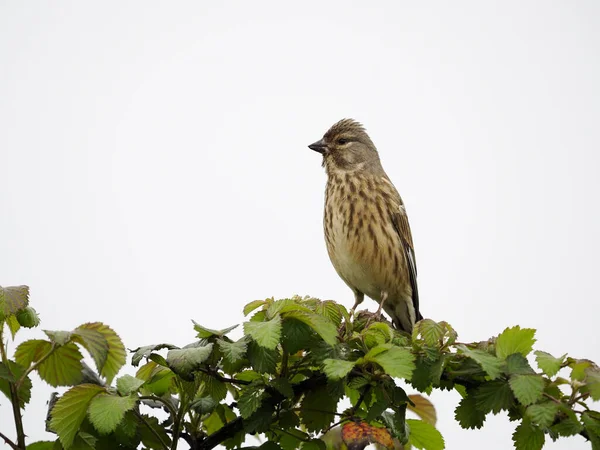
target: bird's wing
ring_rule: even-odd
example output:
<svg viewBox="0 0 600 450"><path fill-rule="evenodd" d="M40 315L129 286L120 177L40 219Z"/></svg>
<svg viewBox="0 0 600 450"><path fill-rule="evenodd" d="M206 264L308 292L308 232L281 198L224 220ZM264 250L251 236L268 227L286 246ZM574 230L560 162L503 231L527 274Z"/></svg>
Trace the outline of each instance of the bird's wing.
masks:
<svg viewBox="0 0 600 450"><path fill-rule="evenodd" d="M415 310L415 316L417 322L422 319L419 309L419 298L417 284L417 275L416 260L411 232L405 207L400 202L399 209L392 213L392 221L396 230L400 236L404 251L407 259L413 300L413 306Z"/></svg>

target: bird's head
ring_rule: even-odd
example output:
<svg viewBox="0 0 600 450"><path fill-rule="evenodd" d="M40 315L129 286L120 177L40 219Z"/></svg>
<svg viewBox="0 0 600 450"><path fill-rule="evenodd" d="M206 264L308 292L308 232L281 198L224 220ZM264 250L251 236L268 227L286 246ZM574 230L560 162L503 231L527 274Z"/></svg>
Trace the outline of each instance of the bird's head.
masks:
<svg viewBox="0 0 600 450"><path fill-rule="evenodd" d="M311 149L323 155L323 163L328 173L336 171L353 171L371 167L380 167L379 157L376 148L362 125L358 122L352 119L343 119L332 126L325 134L322 139L308 146Z"/></svg>

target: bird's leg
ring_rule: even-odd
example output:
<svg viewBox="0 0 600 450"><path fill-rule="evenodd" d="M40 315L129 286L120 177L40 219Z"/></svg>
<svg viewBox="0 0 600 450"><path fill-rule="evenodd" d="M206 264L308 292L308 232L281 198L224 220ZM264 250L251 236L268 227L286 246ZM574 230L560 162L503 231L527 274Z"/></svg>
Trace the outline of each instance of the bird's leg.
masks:
<svg viewBox="0 0 600 450"><path fill-rule="evenodd" d="M388 293L386 291L382 291L381 294L381 301L379 304L379 306L375 314L375 315L378 319L381 318L382 310L384 304L388 297Z"/></svg>
<svg viewBox="0 0 600 450"><path fill-rule="evenodd" d="M359 291L354 291L355 297L355 302L349 313L351 317L354 315L356 309L364 300L364 293L363 293Z"/></svg>

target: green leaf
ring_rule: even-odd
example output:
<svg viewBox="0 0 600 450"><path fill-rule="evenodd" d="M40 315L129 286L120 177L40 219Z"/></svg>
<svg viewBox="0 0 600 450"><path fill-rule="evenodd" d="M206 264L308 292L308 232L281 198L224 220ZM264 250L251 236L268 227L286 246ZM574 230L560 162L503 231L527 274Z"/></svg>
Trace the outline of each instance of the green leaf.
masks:
<svg viewBox="0 0 600 450"><path fill-rule="evenodd" d="M265 300L255 300L245 305L243 311L244 316L246 316L253 311L266 303Z"/></svg>
<svg viewBox="0 0 600 450"><path fill-rule="evenodd" d="M316 313L320 315L324 316L334 323L338 327L341 323L345 313L347 316L347 312L343 305L341 305L331 300L325 300L318 304L316 309Z"/></svg>
<svg viewBox="0 0 600 450"><path fill-rule="evenodd" d="M445 447L444 439L438 430L433 426L421 420L410 419L406 419L406 423L410 430L409 439L409 443L417 449L434 450L443 450Z"/></svg>
<svg viewBox="0 0 600 450"><path fill-rule="evenodd" d="M154 352L158 351L162 349L177 349L178 347L170 344L162 343L163 344L152 345L140 347L132 351L133 353L132 360L131 364L137 367L143 358L147 358Z"/></svg>
<svg viewBox="0 0 600 450"><path fill-rule="evenodd" d="M284 319L292 318L300 321L306 324L310 327L328 344L332 346L337 345L337 334L338 336L337 328L333 322L327 318L314 313L302 311L291 311L283 314Z"/></svg>
<svg viewBox="0 0 600 450"><path fill-rule="evenodd" d="M160 424L157 418L143 414L144 422L140 422L138 429L143 446L148 449L159 449L161 450L165 448L163 442L167 443L167 448L171 448L171 437L165 432L165 427ZM157 439L157 434L161 438Z"/></svg>
<svg viewBox="0 0 600 450"><path fill-rule="evenodd" d="M202 415L210 413L216 408L219 403L213 398L210 396L204 396L195 400L190 404L190 408Z"/></svg>
<svg viewBox="0 0 600 450"><path fill-rule="evenodd" d="M112 433L123 419L126 412L134 408L138 399L134 396L123 397L101 393L93 398L89 404L88 413L89 418L94 427L102 434Z"/></svg>
<svg viewBox="0 0 600 450"><path fill-rule="evenodd" d="M553 424L554 420L559 409L559 405L553 402L549 401L542 403L534 404L527 407L526 414L531 420L534 423L542 427L548 427Z"/></svg>
<svg viewBox="0 0 600 450"><path fill-rule="evenodd" d="M477 363L486 373L492 380L498 378L502 373L502 361L495 356L485 351L477 349L470 349L465 346L459 346L459 349L467 356L477 362Z"/></svg>
<svg viewBox="0 0 600 450"><path fill-rule="evenodd" d="M224 382L221 381L208 374L201 373L196 375L202 383L203 390L202 393L209 395L218 401L225 399L227 392L227 387Z"/></svg>
<svg viewBox="0 0 600 450"><path fill-rule="evenodd" d="M66 345L71 339L71 332L65 331L57 331L43 330L50 340L50 341L58 346Z"/></svg>
<svg viewBox="0 0 600 450"><path fill-rule="evenodd" d="M204 327L194 321L192 321L194 324L194 328L197 333L198 338L202 339L209 338L213 336L222 337L234 329L238 327L238 325L234 325L224 329L220 330L215 330Z"/></svg>
<svg viewBox="0 0 600 450"><path fill-rule="evenodd" d="M600 400L600 371L596 370L587 370L586 384L585 386L590 394L590 395L594 401Z"/></svg>
<svg viewBox="0 0 600 450"><path fill-rule="evenodd" d="M461 427L466 429L481 428L484 423L486 414L477 408L475 396L471 395L468 395L462 399L455 410L455 419L460 423Z"/></svg>
<svg viewBox="0 0 600 450"><path fill-rule="evenodd" d="M11 315L6 318L6 322L8 326L11 333L12 338L14 339L16 334L21 327L20 323L15 315Z"/></svg>
<svg viewBox="0 0 600 450"><path fill-rule="evenodd" d="M0 287L0 311L5 316L16 314L18 311L27 307L29 302L29 287L24 285L19 286Z"/></svg>
<svg viewBox="0 0 600 450"><path fill-rule="evenodd" d="M109 347L108 342L103 333L95 329L81 328L76 328L71 334L73 342L77 343L84 347L92 357L99 373L101 371L108 357Z"/></svg>
<svg viewBox="0 0 600 450"><path fill-rule="evenodd" d="M556 375L560 369L566 357L566 354L558 358L553 357L552 355L546 352L540 351L535 351L536 359L538 366L543 373L549 377L552 377Z"/></svg>
<svg viewBox="0 0 600 450"><path fill-rule="evenodd" d="M10 381L17 380L24 374L26 369L22 366L8 359L8 366L0 362L0 367L2 367L3 376L0 377L0 391L9 399L11 399L11 394ZM30 377L25 377L18 390L19 406L24 409L25 404L29 403L31 396L32 383Z"/></svg>
<svg viewBox="0 0 600 450"><path fill-rule="evenodd" d="M508 383L504 381L492 381L484 383L477 388L474 395L477 409L485 413L492 412L496 414L503 410L507 410L514 404L514 396Z"/></svg>
<svg viewBox="0 0 600 450"><path fill-rule="evenodd" d="M506 373L510 375L514 375L535 374L535 372L532 368L527 360L522 354L518 353L510 354L506 359Z"/></svg>
<svg viewBox="0 0 600 450"><path fill-rule="evenodd" d="M537 427L533 426L525 421L518 426L513 434L512 439L514 442L516 450L541 450L545 442L544 432Z"/></svg>
<svg viewBox="0 0 600 450"><path fill-rule="evenodd" d="M326 359L323 361L324 371L329 380L336 380L344 378L352 369L355 363L352 361L347 361L336 359Z"/></svg>
<svg viewBox="0 0 600 450"><path fill-rule="evenodd" d="M103 387L91 384L82 384L72 388L63 395L52 408L50 425L51 429L57 433L60 441L64 447L68 449L72 445L76 435L86 415L89 403L95 396L104 391Z"/></svg>
<svg viewBox="0 0 600 450"><path fill-rule="evenodd" d="M55 442L53 441L38 441L27 445L26 450L53 450L55 446Z"/></svg>
<svg viewBox="0 0 600 450"><path fill-rule="evenodd" d="M20 344L15 351L15 359L17 363L26 368L27 368L34 362L38 361L51 350L52 346L51 342L44 340L34 339L36 340L27 340Z"/></svg>
<svg viewBox="0 0 600 450"><path fill-rule="evenodd" d="M83 357L78 348L73 342L68 344L58 347L42 362L37 367L37 371L40 377L49 384L54 387L61 386L71 386L80 383L82 379L82 374L83 366L81 362Z"/></svg>
<svg viewBox="0 0 600 450"><path fill-rule="evenodd" d="M534 339L535 331L534 329L526 328L522 329L518 326L505 329L498 337L496 340L496 354L500 359L504 359L508 356L515 353L520 353L524 356L527 356L532 350L533 345L536 340Z"/></svg>
<svg viewBox="0 0 600 450"><path fill-rule="evenodd" d="M430 319L423 319L417 323L413 332L413 336L417 337L419 333L425 341L426 344L433 347L439 347L442 343L445 332L444 327L436 322Z"/></svg>
<svg viewBox="0 0 600 450"><path fill-rule="evenodd" d="M244 358L247 350L247 340L244 338L242 338L236 342L228 342L222 339L218 339L217 341L219 348L223 355L224 359L228 361L229 363L234 364L240 360L240 359Z"/></svg>
<svg viewBox="0 0 600 450"><path fill-rule="evenodd" d="M414 355L407 349L393 346L381 352L378 351L381 345L370 350L364 357L366 361L378 363L383 368L388 375L399 378L410 379L415 368Z"/></svg>
<svg viewBox="0 0 600 450"><path fill-rule="evenodd" d="M117 384L116 382L118 392L120 395L125 396L137 391L145 382L145 381L127 374L117 379Z"/></svg>
<svg viewBox="0 0 600 450"><path fill-rule="evenodd" d="M6 364L0 362L0 379L2 379L7 380L11 382L15 382L16 380Z"/></svg>
<svg viewBox="0 0 600 450"><path fill-rule="evenodd" d="M301 421L306 427L308 431L314 432L318 432L328 427L333 421L335 417L334 414L337 410L337 405L339 397L331 395L325 386L321 386L306 393L301 403L300 415Z"/></svg>
<svg viewBox="0 0 600 450"><path fill-rule="evenodd" d="M538 375L515 375L510 377L509 384L515 396L520 403L526 406L538 401L542 397L545 384L544 379Z"/></svg>
<svg viewBox="0 0 600 450"><path fill-rule="evenodd" d="M192 372L200 368L209 357L213 349L213 344L211 343L205 346L180 349L173 349L168 351L166 361L170 368L176 373L184 378L184 379L193 378Z"/></svg>
<svg viewBox="0 0 600 450"><path fill-rule="evenodd" d="M282 327L282 345L288 353L293 354L304 349L311 349L319 344L325 345L318 335L313 330L310 326L296 319L287 318L283 320ZM327 349L331 348L328 344Z"/></svg>
<svg viewBox="0 0 600 450"><path fill-rule="evenodd" d="M281 339L281 317L278 315L267 321L261 322L244 322L244 333L251 336L253 340L261 346L271 350L275 350Z"/></svg>
<svg viewBox="0 0 600 450"><path fill-rule="evenodd" d="M287 378L277 378L271 381L272 386L280 393L286 397L291 399L294 395L294 392L292 386Z"/></svg>
<svg viewBox="0 0 600 450"><path fill-rule="evenodd" d="M278 349L272 350L262 347L252 340L248 345L248 349L247 356L254 370L260 373L267 373L272 374L276 373L277 363L280 359L280 355Z"/></svg>
<svg viewBox="0 0 600 450"><path fill-rule="evenodd" d="M100 371L100 375L106 379L107 384L111 384L114 378L126 361L126 353L124 345L118 335L110 327L99 322L82 324L75 330L79 334L83 330L94 330L101 333L108 343L108 354L104 363ZM93 355L91 350L88 350Z"/></svg>
<svg viewBox="0 0 600 450"><path fill-rule="evenodd" d="M260 407L265 396L265 392L264 387L258 387L254 385L248 385L242 392L238 400L238 408L242 417L245 419L249 418Z"/></svg>

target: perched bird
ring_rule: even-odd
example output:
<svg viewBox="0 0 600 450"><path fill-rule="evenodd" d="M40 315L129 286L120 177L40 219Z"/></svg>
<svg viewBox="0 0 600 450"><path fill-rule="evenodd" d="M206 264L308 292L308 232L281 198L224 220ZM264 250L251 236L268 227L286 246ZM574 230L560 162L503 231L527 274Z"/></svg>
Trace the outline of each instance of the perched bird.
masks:
<svg viewBox="0 0 600 450"><path fill-rule="evenodd" d="M325 197L324 228L327 250L334 267L341 278L354 291L355 301L352 311L363 301L365 294L380 304L376 314L381 314L382 307L391 318L396 328L411 333L416 321L423 319L419 311L416 262L411 233L405 207L399 194L382 167L377 149L361 124L351 119L343 119L335 124L327 131L322 139L307 147L323 155L323 162L327 175L327 183Z"/></svg>

